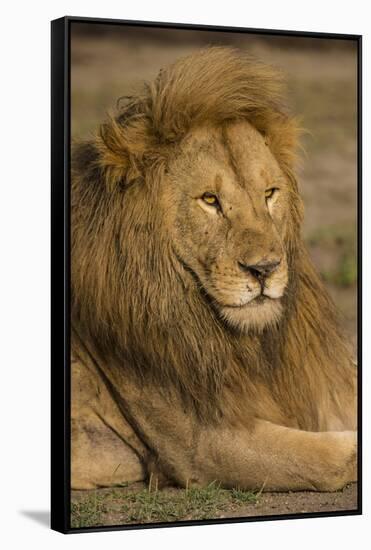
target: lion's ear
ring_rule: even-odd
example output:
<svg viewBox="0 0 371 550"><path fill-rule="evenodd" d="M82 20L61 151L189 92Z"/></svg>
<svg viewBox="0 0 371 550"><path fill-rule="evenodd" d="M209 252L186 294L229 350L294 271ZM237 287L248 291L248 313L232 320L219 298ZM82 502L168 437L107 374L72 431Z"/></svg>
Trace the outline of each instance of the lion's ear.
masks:
<svg viewBox="0 0 371 550"><path fill-rule="evenodd" d="M114 190L118 185L124 187L140 177L142 173L141 167L148 140L146 129L143 124L138 123L127 126L121 124L111 117L107 122L101 125L95 144L99 154L99 165L104 170L106 185L109 190Z"/></svg>
<svg viewBox="0 0 371 550"><path fill-rule="evenodd" d="M298 161L300 149L300 137L303 132L298 119L293 117L289 117L279 112L274 112L265 122L265 126L264 131L266 143L270 148L284 172L292 174L296 167Z"/></svg>
<svg viewBox="0 0 371 550"><path fill-rule="evenodd" d="M110 119L107 123L102 124L99 130L96 142L96 146L99 152L99 164L103 171L105 176L105 180L108 190L112 191L118 186L124 186L140 175L136 165L134 156L130 154L130 150L124 130L114 119Z"/></svg>

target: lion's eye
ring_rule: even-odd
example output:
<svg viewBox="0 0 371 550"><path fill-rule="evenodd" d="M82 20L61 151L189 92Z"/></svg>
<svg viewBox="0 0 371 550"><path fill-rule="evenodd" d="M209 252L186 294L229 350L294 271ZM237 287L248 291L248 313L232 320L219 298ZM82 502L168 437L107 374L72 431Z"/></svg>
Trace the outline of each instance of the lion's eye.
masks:
<svg viewBox="0 0 371 550"><path fill-rule="evenodd" d="M207 192L202 195L202 200L207 204L216 207L220 207L220 204L217 197L214 194Z"/></svg>
<svg viewBox="0 0 371 550"><path fill-rule="evenodd" d="M266 190L265 191L265 198L266 200L272 198L277 189L278 188L271 188Z"/></svg>

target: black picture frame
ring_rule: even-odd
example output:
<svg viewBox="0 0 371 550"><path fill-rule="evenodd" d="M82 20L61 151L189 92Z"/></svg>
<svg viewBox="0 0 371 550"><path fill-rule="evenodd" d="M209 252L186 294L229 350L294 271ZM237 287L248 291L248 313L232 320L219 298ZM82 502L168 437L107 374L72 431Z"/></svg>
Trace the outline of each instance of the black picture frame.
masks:
<svg viewBox="0 0 371 550"><path fill-rule="evenodd" d="M90 18L67 16L51 21L51 528L62 533L69 533L169 527L204 524L214 524L337 516L362 514L362 230L362 39L361 35L231 27ZM357 73L357 193L357 261L358 267L357 308L358 330L357 334L358 372L358 505L357 510L306 513L219 519L112 526L77 528L70 527L70 481L71 477L70 464L71 447L70 442L70 278L70 188L71 97L71 48L70 44L71 24L76 23L148 27L170 29L216 31L234 33L247 33L261 35L270 35L349 40L356 41L358 54Z"/></svg>

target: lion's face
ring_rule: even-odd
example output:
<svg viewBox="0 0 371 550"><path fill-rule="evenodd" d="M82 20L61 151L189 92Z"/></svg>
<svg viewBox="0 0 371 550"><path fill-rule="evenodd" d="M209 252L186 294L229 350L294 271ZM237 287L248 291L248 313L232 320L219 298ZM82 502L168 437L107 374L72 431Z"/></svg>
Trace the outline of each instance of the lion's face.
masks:
<svg viewBox="0 0 371 550"><path fill-rule="evenodd" d="M288 270L284 244L289 213L289 184L261 134L247 122L238 122L223 128L200 128L192 132L181 145L181 152L171 164L165 184L166 190L163 197L169 230L173 240L173 248L178 259L192 271L213 306L225 321L245 332L251 328L260 329L278 319L282 311L282 300L288 280Z"/></svg>

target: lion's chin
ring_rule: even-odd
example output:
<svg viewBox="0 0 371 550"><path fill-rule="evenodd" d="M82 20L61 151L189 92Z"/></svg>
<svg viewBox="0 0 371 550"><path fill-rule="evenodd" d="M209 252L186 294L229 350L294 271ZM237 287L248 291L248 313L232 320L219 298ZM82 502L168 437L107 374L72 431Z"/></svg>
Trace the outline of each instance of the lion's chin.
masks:
<svg viewBox="0 0 371 550"><path fill-rule="evenodd" d="M263 299L256 299L243 306L238 307L228 306L221 306L218 308L221 318L229 325L245 333L254 330L262 331L266 327L277 323L281 316L283 307L280 299L274 299L267 298Z"/></svg>

